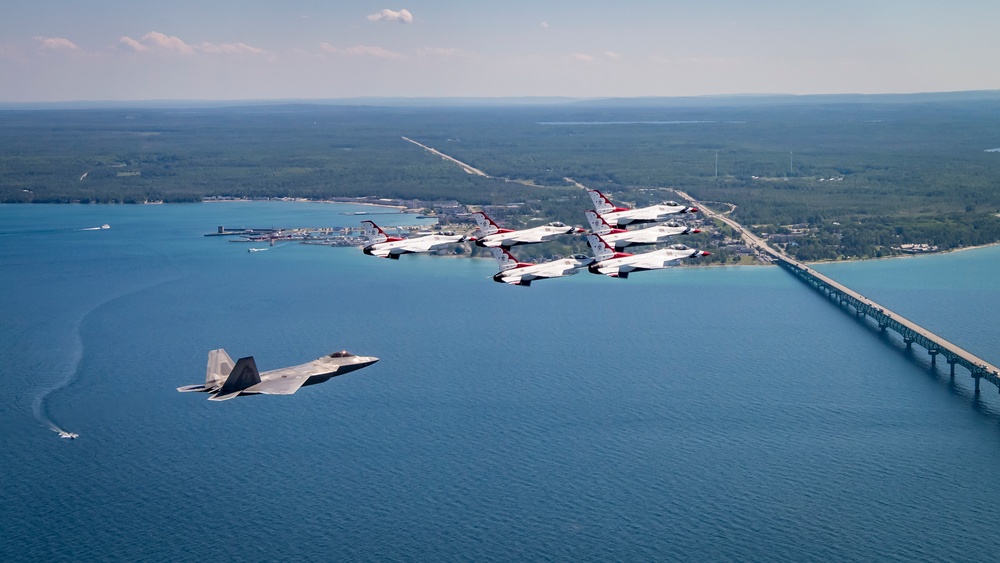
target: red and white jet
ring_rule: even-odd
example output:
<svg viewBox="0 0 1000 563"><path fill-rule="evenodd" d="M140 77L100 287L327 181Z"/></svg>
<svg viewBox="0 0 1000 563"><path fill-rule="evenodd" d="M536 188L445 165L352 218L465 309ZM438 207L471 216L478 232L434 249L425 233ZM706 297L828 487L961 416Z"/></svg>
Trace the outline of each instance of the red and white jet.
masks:
<svg viewBox="0 0 1000 563"><path fill-rule="evenodd" d="M684 213L693 213L698 212L698 208L685 206L672 201L657 205L635 209L615 206L607 196L597 190L587 189L588 193L594 203L596 212L600 215L613 227L619 228L630 224L660 222L667 221L673 215Z"/></svg>
<svg viewBox="0 0 1000 563"><path fill-rule="evenodd" d="M546 225L520 230L505 229L500 227L484 212L475 212L473 216L481 232L481 236L476 239L475 244L481 247L496 247L509 248L516 245L540 243L548 241L562 235L585 233L585 229L568 226L560 222L554 222Z"/></svg>
<svg viewBox="0 0 1000 563"><path fill-rule="evenodd" d="M587 210L585 214L591 226L593 234L599 235L618 252L630 246L637 245L657 244L667 241L671 236L701 233L700 230L672 222L631 231L612 228L602 217L592 210Z"/></svg>
<svg viewBox="0 0 1000 563"><path fill-rule="evenodd" d="M593 258L583 255L575 255L569 258L537 264L519 262L505 249L497 247L489 247L498 263L500 271L493 276L494 281L508 284L528 287L533 280L560 277L576 274L580 270L594 262Z"/></svg>
<svg viewBox="0 0 1000 563"><path fill-rule="evenodd" d="M377 225L372 220L362 221L364 235L368 240L368 244L363 247L363 254L393 259L398 259L400 255L408 253L424 253L446 248L450 245L467 241L471 239L464 235L445 234L441 235L428 235L411 238L390 237Z"/></svg>
<svg viewBox="0 0 1000 563"><path fill-rule="evenodd" d="M633 254L617 252L599 235L590 234L588 239L596 261L589 266L589 272L597 274L603 274L612 277L627 278L629 273L635 271L662 269L675 264L682 259L709 255L709 252L688 248L682 245L677 245L673 247L640 254Z"/></svg>

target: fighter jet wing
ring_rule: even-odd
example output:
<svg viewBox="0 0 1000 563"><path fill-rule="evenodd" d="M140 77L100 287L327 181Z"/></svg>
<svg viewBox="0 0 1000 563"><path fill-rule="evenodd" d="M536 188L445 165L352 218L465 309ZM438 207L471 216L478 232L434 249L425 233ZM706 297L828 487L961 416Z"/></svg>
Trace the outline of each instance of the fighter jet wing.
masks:
<svg viewBox="0 0 1000 563"><path fill-rule="evenodd" d="M655 255L657 256L648 257L644 259L634 261L630 265L638 269L646 269L648 270L664 268L674 263L685 256L667 255Z"/></svg>
<svg viewBox="0 0 1000 563"><path fill-rule="evenodd" d="M376 247L373 250L373 254L378 257L384 258L387 257L390 253L389 249Z"/></svg>
<svg viewBox="0 0 1000 563"><path fill-rule="evenodd" d="M262 381L246 391L264 394L290 395L295 393L306 381L310 377L307 373L303 375L288 375Z"/></svg>
<svg viewBox="0 0 1000 563"><path fill-rule="evenodd" d="M536 270L529 273L528 276L533 278L540 279L563 277L574 268L560 267L551 267L549 268Z"/></svg>

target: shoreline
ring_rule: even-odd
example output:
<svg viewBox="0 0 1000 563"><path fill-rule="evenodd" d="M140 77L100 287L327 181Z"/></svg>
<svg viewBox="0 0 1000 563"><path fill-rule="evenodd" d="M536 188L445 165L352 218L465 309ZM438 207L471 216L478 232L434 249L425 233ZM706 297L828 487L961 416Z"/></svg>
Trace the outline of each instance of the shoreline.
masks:
<svg viewBox="0 0 1000 563"><path fill-rule="evenodd" d="M404 214L408 207L401 205L394 205L386 203L357 202L351 201L322 200L306 199L291 199L275 198L266 200L232 199L219 199L203 200L199 203L271 203L275 202L286 203L304 203L327 204L352 205L358 205L394 209L400 210L400 214ZM117 204L107 204L110 205L119 205ZM190 202L194 204L199 202Z"/></svg>
<svg viewBox="0 0 1000 563"><path fill-rule="evenodd" d="M865 258L856 258L840 260L827 260L809 261L801 262L804 264L813 265L832 264L850 262L877 261L886 260L908 259L926 256L938 256L953 253L975 250L1000 245L1000 241L996 242L979 245L967 246L940 251L877 257Z"/></svg>

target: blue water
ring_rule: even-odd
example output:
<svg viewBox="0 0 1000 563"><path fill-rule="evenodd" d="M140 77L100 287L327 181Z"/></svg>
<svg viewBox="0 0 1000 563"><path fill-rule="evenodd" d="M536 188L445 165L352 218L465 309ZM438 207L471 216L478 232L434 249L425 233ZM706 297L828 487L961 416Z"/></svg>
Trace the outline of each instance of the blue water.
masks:
<svg viewBox="0 0 1000 563"><path fill-rule="evenodd" d="M362 255L357 249L286 245L262 252L202 234L226 226L328 226L361 221L339 212L358 208L302 203L222 203L150 206L0 206L0 379L0 561L408 560L715 561L892 560L994 560L998 544L992 523L1000 497L991 474L1000 464L1000 399L990 384L978 398L961 368L954 382L917 347L908 352L776 267L692 268L643 273L623 281L585 274L519 288L492 283L493 261L419 256L390 261ZM938 256L822 266L823 271L991 361L999 362L1000 247ZM216 404L174 388L203 381L207 351L218 346L236 356L253 354L262 370L299 363L340 348L383 358L378 364L287 397L250 397ZM81 434L76 441L59 439L48 423ZM81 231L107 222L111 230Z"/></svg>

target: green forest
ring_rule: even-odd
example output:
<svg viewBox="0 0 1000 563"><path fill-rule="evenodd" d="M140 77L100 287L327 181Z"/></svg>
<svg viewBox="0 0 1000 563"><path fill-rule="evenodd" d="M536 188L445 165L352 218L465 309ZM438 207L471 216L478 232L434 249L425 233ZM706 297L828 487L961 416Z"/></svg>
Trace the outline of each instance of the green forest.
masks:
<svg viewBox="0 0 1000 563"><path fill-rule="evenodd" d="M843 97L702 100L690 103L650 100L608 100L528 106L378 106L320 104L88 109L0 110L0 201L7 203L96 203L191 202L207 196L323 198L369 196L433 201L453 200L472 205L522 203L511 223L542 219L581 224L590 199L565 178L609 192L617 201L639 206L674 198L674 187L704 202L735 205L733 217L760 233L798 233L784 248L802 260L883 256L902 243L928 244L945 249L1000 241L1000 152L987 152L1000 146L1000 95L979 96ZM489 178L472 175L408 142L404 135L489 173Z"/></svg>

